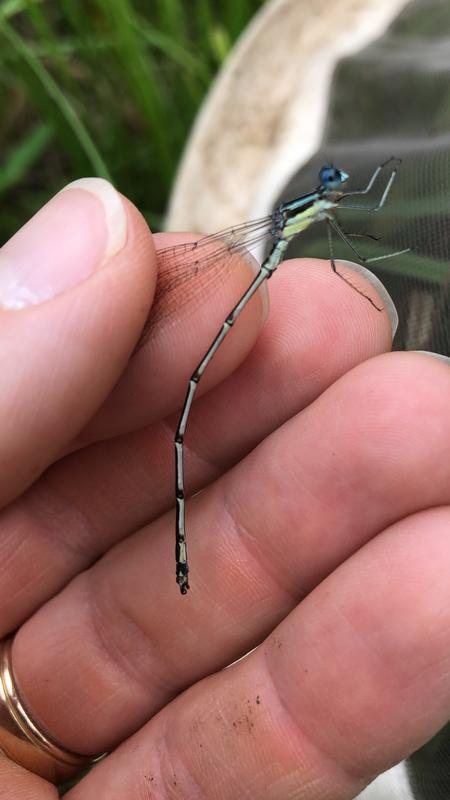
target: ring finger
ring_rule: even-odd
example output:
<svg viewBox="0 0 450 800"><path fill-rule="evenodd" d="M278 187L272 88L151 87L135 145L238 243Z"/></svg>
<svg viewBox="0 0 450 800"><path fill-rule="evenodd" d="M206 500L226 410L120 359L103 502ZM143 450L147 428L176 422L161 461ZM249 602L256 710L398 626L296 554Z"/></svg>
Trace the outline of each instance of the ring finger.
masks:
<svg viewBox="0 0 450 800"><path fill-rule="evenodd" d="M450 507L419 512L395 524L366 545L330 575L301 603L251 655L231 668L209 676L178 697L68 794L71 800L121 800L125 797L183 797L234 800L245 795L258 800L308 800L349 800L378 774L413 752L446 723L450 712L450 592L447 578L450 567L448 540L450 513Z"/></svg>

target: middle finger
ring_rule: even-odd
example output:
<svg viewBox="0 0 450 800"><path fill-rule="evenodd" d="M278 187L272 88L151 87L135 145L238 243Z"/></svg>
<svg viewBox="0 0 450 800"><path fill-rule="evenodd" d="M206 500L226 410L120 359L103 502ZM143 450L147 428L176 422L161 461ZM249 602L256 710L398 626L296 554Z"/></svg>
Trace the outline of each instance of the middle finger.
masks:
<svg viewBox="0 0 450 800"><path fill-rule="evenodd" d="M424 356L393 354L362 364L331 387L315 403L278 430L241 463L190 503L189 514L196 583L190 597L181 600L171 582L171 515L158 520L119 545L38 612L17 634L13 656L19 682L32 711L67 748L88 752L106 749L132 732L185 686L235 659L257 644L292 607L340 563L389 524L421 509L450 502L450 466L448 462L450 431L446 400L450 389L449 368Z"/></svg>
<svg viewBox="0 0 450 800"><path fill-rule="evenodd" d="M272 314L253 351L240 368L194 404L187 432L186 476L188 494L202 488L243 457L266 436L313 400L336 379L357 363L390 347L390 326L386 314L376 312L363 298L335 277L327 262L295 261L286 264L274 284L272 295ZM1 513L2 537L2 561L0 567L1 634L16 627L79 572L87 567L111 546L171 507L173 503L173 433L175 419L161 421L145 429L85 448L55 465L19 500Z"/></svg>

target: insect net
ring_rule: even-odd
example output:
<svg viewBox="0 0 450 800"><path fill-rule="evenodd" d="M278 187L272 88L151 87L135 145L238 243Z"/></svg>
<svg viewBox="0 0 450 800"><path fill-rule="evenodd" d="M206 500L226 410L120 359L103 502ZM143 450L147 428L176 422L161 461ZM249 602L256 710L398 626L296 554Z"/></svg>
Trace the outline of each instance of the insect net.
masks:
<svg viewBox="0 0 450 800"><path fill-rule="evenodd" d="M296 196L317 183L317 174L321 164L331 161L352 175L349 190L365 186L374 168L392 155L402 158L399 173L383 210L373 215L354 212L341 212L340 220L346 230L352 233L367 233L380 238L378 243L357 239L354 243L367 257L411 247L410 254L370 266L390 291L399 312L400 326L393 346L397 349L431 350L450 356L450 3L446 0L417 0L408 5L382 38L358 53L341 61L335 72L330 94L329 112L321 148L314 157L290 182L283 193L282 200ZM310 254L327 256L327 246L321 226L315 226L290 246L289 256ZM381 194L383 184L381 175L369 196L356 199L369 205ZM353 255L345 245L336 241L334 248L338 257L353 260Z"/></svg>
<svg viewBox="0 0 450 800"><path fill-rule="evenodd" d="M376 214L347 211L336 214L345 230L379 237L379 241L356 239L354 243L368 257L411 247L411 252L406 255L369 265L391 293L399 314L399 327L394 343L394 349L430 350L450 357L450 0L416 0L408 4L383 36L356 54L341 61L335 72L330 93L328 116L321 147L312 160L290 181L280 199L287 200L317 184L317 175L321 164L332 162L351 174L349 189L364 187L376 166L391 156L402 158L397 178L384 208ZM382 776L360 796L366 800L450 800L450 726L449 722L437 736L409 759L395 779ZM327 256L327 245L320 226L314 226L290 245L289 256ZM380 196L390 173L387 166L384 181L380 177L369 196L353 199L371 206ZM343 242L334 242L334 257L354 260L354 256Z"/></svg>

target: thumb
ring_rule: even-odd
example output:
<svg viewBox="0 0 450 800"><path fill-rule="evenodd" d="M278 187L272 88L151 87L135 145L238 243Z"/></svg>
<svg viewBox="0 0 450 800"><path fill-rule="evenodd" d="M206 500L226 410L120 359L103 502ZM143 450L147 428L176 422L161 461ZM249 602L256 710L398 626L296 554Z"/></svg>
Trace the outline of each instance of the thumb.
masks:
<svg viewBox="0 0 450 800"><path fill-rule="evenodd" d="M70 184L35 215L0 251L0 504L7 502L19 493L45 469L88 421L112 388L126 364L147 316L156 280L155 256L151 236L143 219L134 207L103 179L88 178Z"/></svg>

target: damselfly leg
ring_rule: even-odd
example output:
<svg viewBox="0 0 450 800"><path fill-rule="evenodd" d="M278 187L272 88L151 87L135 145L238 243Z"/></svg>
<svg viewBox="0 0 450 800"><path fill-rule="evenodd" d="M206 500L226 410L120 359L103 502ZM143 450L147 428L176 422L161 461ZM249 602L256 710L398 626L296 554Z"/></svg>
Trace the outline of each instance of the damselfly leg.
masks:
<svg viewBox="0 0 450 800"><path fill-rule="evenodd" d="M392 156L381 164L376 167L371 176L367 184L364 188L353 190L350 192L343 192L341 196L346 197L368 194L372 188L378 176L385 167L389 164L395 163L400 164L402 160L400 158ZM392 180L392 175L394 175L394 179L397 172L397 167L394 167L391 172L391 175L388 182Z"/></svg>
<svg viewBox="0 0 450 800"><path fill-rule="evenodd" d="M348 209L369 212L377 212L382 208L390 192L398 171L396 166L392 170L380 200L375 206L370 207L358 205L354 205L346 204L339 207L342 209ZM342 193L340 197L337 201L339 203L346 198L369 193L382 169L390 163L393 162L401 163L401 159L393 157L384 162L375 169L366 187L355 191Z"/></svg>
<svg viewBox="0 0 450 800"><path fill-rule="evenodd" d="M349 234L345 232L332 212L327 214L327 227L330 261L333 271L350 286L369 301L378 311L382 310L370 297L347 278L337 269L333 253L332 232L334 231L355 255L362 265L366 265L408 253L410 248L400 250L368 258L363 255L351 242L350 237L360 236L362 238L377 238L366 234ZM397 174L397 168L393 168L380 199L376 205L371 207L356 205L339 205L340 211L347 210L355 210L374 213L380 210L385 203ZM338 202L347 197L357 195L363 195L369 192L382 169L390 162L395 161L400 163L400 159L391 158L375 169L365 189L343 194Z"/></svg>

